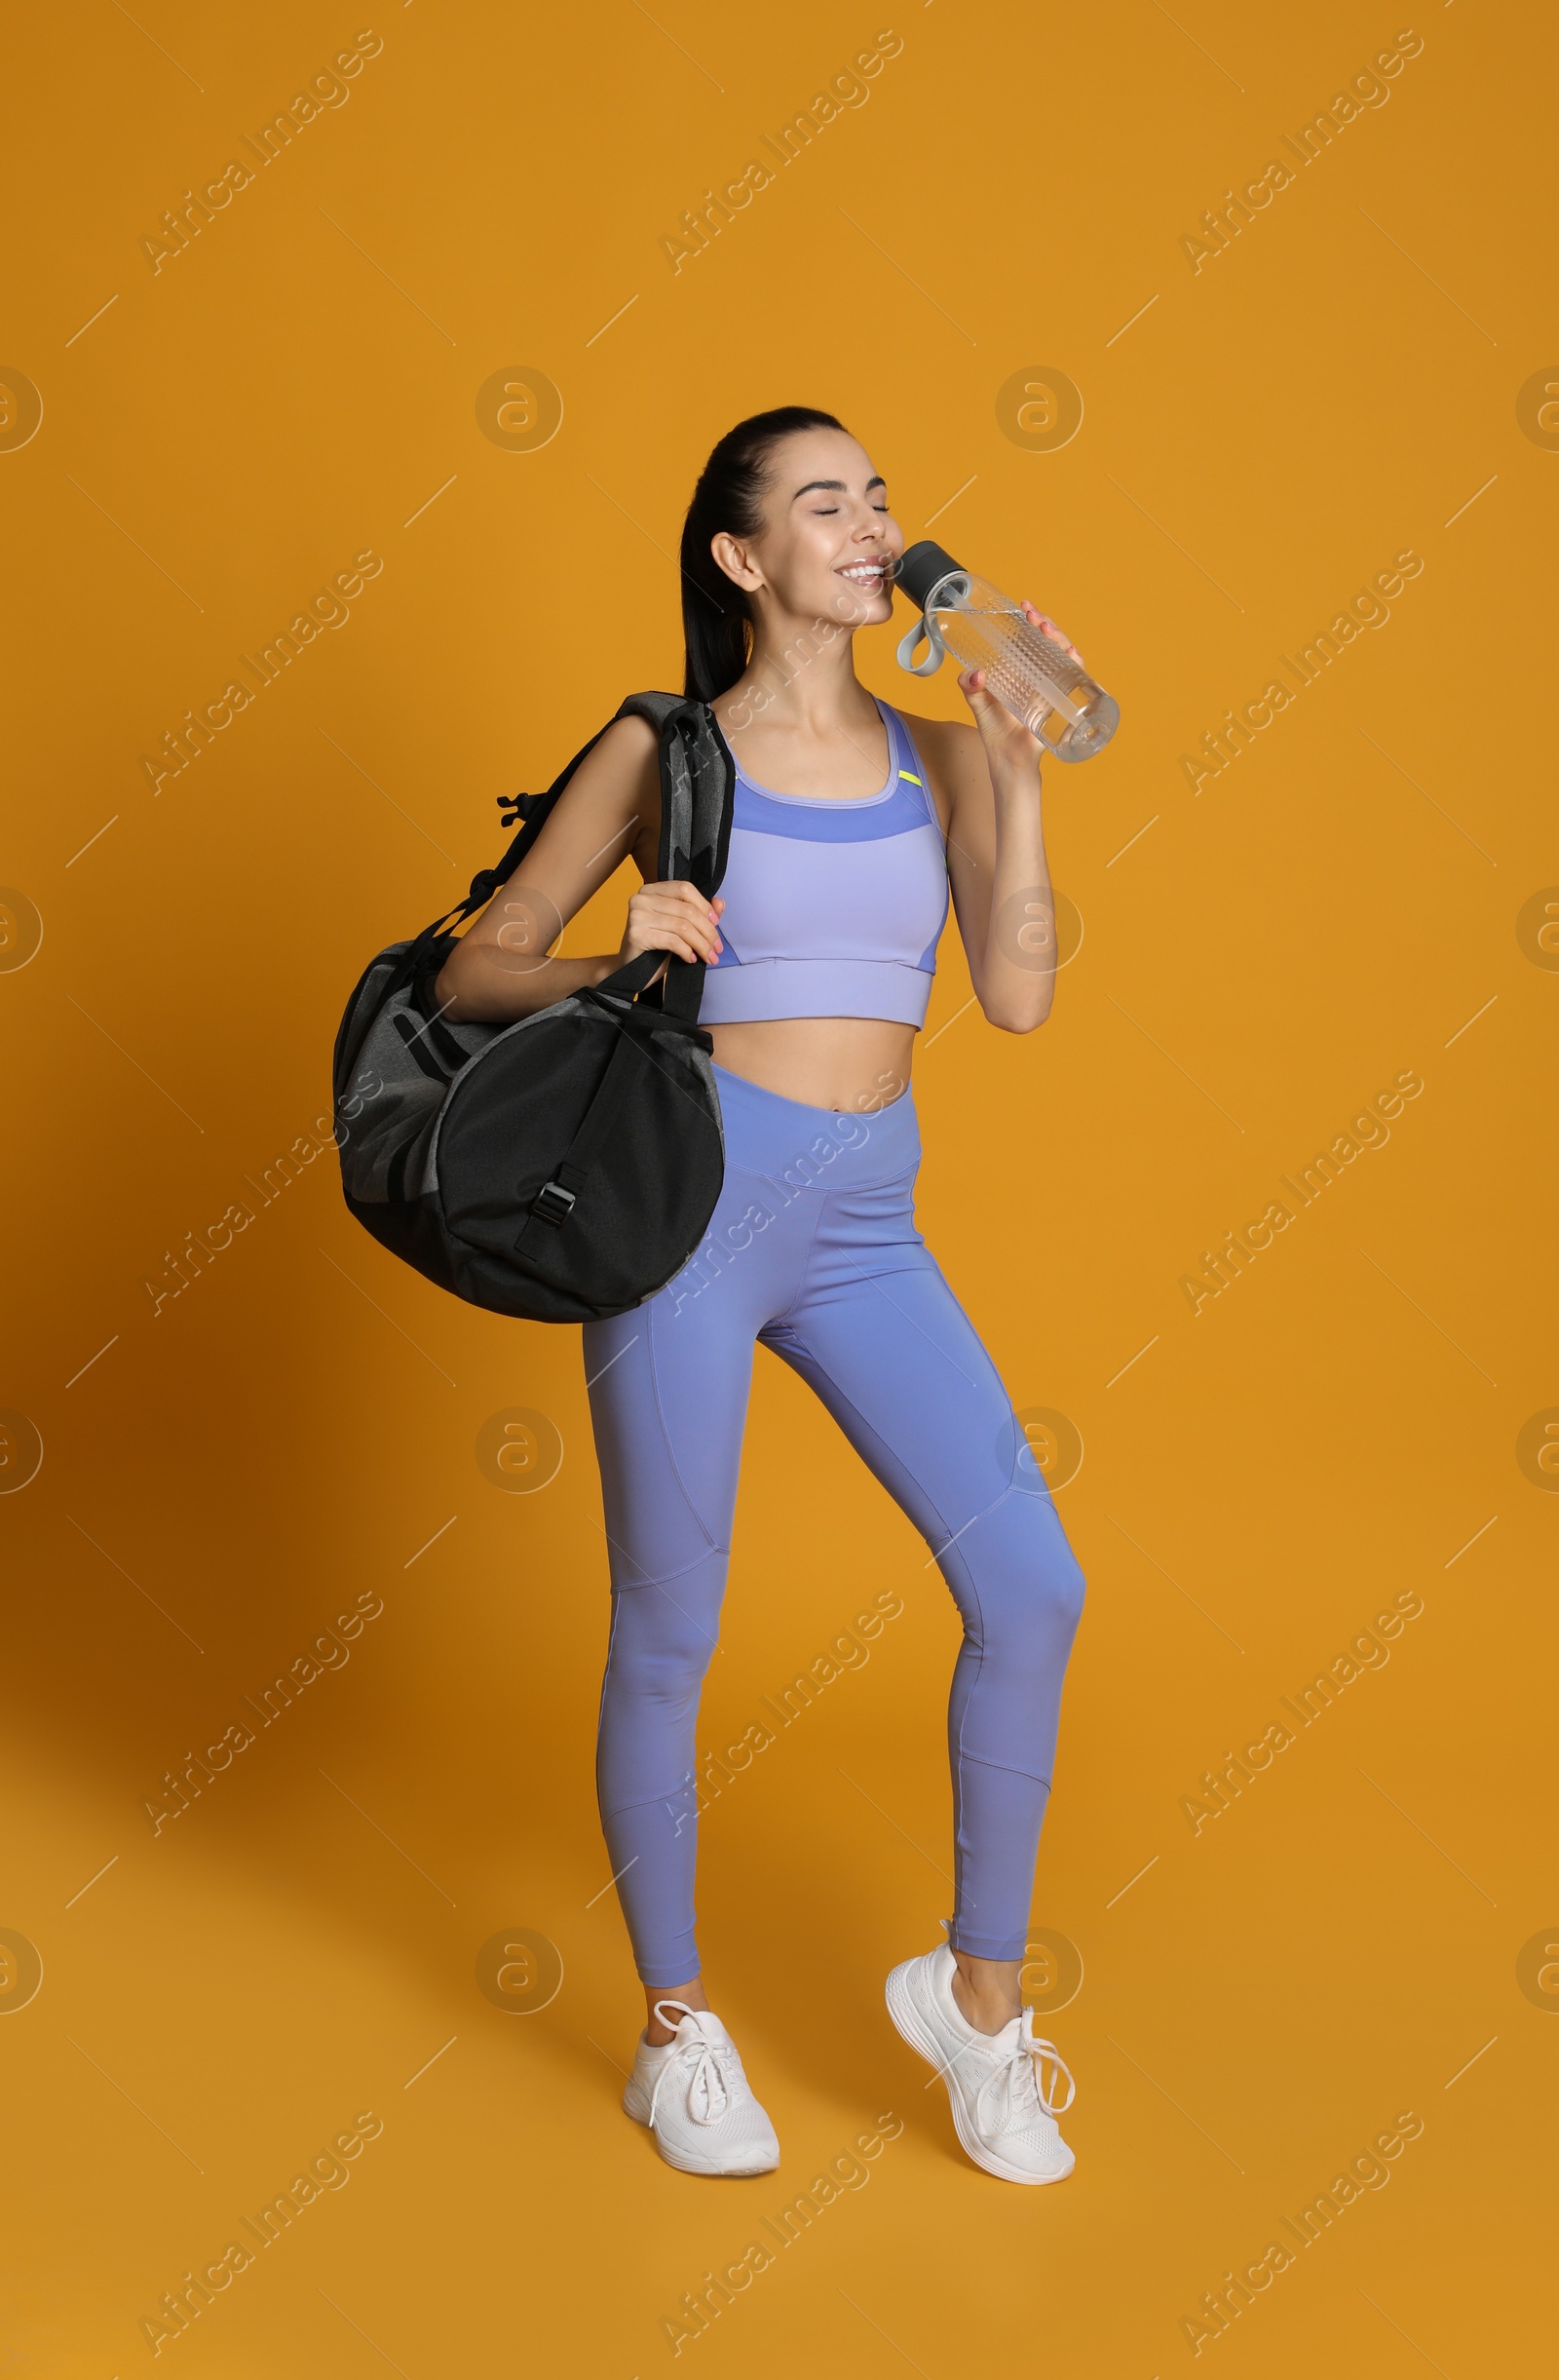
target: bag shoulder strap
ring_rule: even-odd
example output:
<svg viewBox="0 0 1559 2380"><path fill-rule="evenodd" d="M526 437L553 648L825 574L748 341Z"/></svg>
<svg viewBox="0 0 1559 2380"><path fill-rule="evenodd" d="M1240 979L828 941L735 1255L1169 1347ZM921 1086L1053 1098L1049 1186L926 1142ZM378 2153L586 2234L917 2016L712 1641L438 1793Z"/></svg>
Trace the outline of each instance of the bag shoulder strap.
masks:
<svg viewBox="0 0 1559 2380"><path fill-rule="evenodd" d="M487 902L523 861L584 760L618 718L644 717L658 731L662 802L658 880L690 879L708 900L726 872L734 799L735 763L707 704L658 690L629 695L606 724L576 753L551 787L541 793L499 797L499 808L518 829L495 867L477 872L464 901L426 927L407 949L397 971L402 982L416 979L433 945ZM671 956L660 1005L688 1023L696 1020L704 967ZM632 993L641 992L663 954L643 953L597 988Z"/></svg>
<svg viewBox="0 0 1559 2380"><path fill-rule="evenodd" d="M631 697L620 712L646 716L657 726L660 740L661 820L657 872L659 881L690 880L706 900L712 898L725 874L734 807L735 762L708 705L696 699L653 695ZM704 964L670 956L656 1005L685 1023L696 1022L702 996Z"/></svg>

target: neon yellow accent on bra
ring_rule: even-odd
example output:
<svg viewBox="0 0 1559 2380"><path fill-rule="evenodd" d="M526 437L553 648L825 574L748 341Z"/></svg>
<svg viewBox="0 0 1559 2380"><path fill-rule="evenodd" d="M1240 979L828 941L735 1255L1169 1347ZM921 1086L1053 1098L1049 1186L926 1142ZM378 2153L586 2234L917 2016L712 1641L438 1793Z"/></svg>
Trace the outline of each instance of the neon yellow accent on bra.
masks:
<svg viewBox="0 0 1559 2380"><path fill-rule="evenodd" d="M902 779L924 788L923 781L910 772L899 769L898 776Z"/></svg>

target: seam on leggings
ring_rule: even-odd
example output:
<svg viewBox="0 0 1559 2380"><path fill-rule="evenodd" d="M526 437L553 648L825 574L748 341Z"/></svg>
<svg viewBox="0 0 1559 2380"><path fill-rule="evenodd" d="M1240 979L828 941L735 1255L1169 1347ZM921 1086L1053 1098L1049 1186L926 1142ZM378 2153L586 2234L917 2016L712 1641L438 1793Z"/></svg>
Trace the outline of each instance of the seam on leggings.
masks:
<svg viewBox="0 0 1559 2380"><path fill-rule="evenodd" d="M960 1916L965 1904L964 1805L962 1765L960 1760L950 1760L953 1809L954 1892L953 1907L946 1938L950 1946L960 1924Z"/></svg>
<svg viewBox="0 0 1559 2380"><path fill-rule="evenodd" d="M605 1705L620 1608L617 1593L613 1591L610 1597L611 1611L608 1643L602 1675L600 1694L598 1701L595 1750L595 1762L598 1796L599 1790L600 1748L604 1722Z"/></svg>
<svg viewBox="0 0 1559 2380"><path fill-rule="evenodd" d="M682 1475L662 1398L654 1322L652 1315L648 1331L649 1375L657 1417L661 1428L666 1462L708 1551L720 1552Z"/></svg>
<svg viewBox="0 0 1559 2380"><path fill-rule="evenodd" d="M863 1282L877 1290L913 1328L917 1329L920 1333L942 1359L947 1362L974 1388L978 1385L971 1376L964 1370L954 1358L932 1337L907 1310L891 1297L886 1289L882 1287L881 1277L868 1274L850 1257L847 1251L842 1251L846 1261ZM945 1279L940 1273L940 1269L932 1255L932 1269L935 1271L959 1311L963 1311ZM921 1271L927 1268L916 1266L905 1270ZM928 1256L932 1252L927 1250Z"/></svg>
<svg viewBox="0 0 1559 2380"><path fill-rule="evenodd" d="M707 1552L675 1571L656 1577L630 1580L621 1585L612 1585L610 1592L614 1599L621 1594L652 1588L665 1588L702 1566L708 1556ZM711 1544L707 1550L730 1559L731 1549Z"/></svg>
<svg viewBox="0 0 1559 2380"><path fill-rule="evenodd" d="M628 1802L612 1804L609 1809L602 1803L603 1816L621 1817L636 1809L653 1806L663 1806L675 1801L691 1789L696 1790L696 1778L691 1772L686 1781L671 1793L657 1793ZM696 1820L698 1814L696 1807L693 1815Z"/></svg>
<svg viewBox="0 0 1559 2380"><path fill-rule="evenodd" d="M785 1324L798 1303L805 1294L813 1250L827 1203L828 1192L817 1193L818 1203L814 1225L798 1268L796 1290L789 1303L779 1315L770 1317L757 1334L761 1339L763 1331Z"/></svg>
<svg viewBox="0 0 1559 2380"><path fill-rule="evenodd" d="M792 1331L791 1335L797 1348L829 1382L840 1401L856 1415L864 1432L885 1447L901 1465L901 1458L852 1399L842 1389L832 1373L799 1333ZM997 1509L1015 1489L1011 1481L994 1497L988 1505L972 1516L955 1531L925 1489L923 1482L918 1482L945 1534L941 1547L932 1547L932 1556L938 1561L970 1528ZM967 1562L965 1568L971 1595L978 1607L978 1594ZM983 1612L979 1615L983 1633Z"/></svg>
<svg viewBox="0 0 1559 2380"><path fill-rule="evenodd" d="M989 1516L1014 1492L1014 1482L1009 1482L1008 1486L998 1492L988 1505L972 1516L945 1540L941 1549L932 1549L939 1562L941 1553L948 1552L979 1521ZM970 1580L971 1593L973 1589L972 1573L966 1561L965 1568Z"/></svg>
<svg viewBox="0 0 1559 2380"><path fill-rule="evenodd" d="M976 1764L994 1768L1004 1765L982 1760L966 1749L963 1734L977 1687L983 1675L985 1653L983 1611L979 1606L978 1592L967 1562L965 1568L970 1581L970 1589L980 1617L981 1644L974 1675L965 1699L957 1748L958 1761L968 1759ZM985 1517L1009 1496L1018 1492L1029 1493L1013 1480L978 1517ZM1022 1775L1045 1785L1047 1792L1051 1789L1051 1780L1039 1778L1032 1772L1013 1769L1009 1773Z"/></svg>
<svg viewBox="0 0 1559 2380"><path fill-rule="evenodd" d="M977 1349L998 1391L1012 1411L1012 1403L1000 1370L985 1345L980 1334L971 1322L970 1327ZM948 1279L934 1251L928 1249L932 1268L957 1312L969 1320L966 1310Z"/></svg>
<svg viewBox="0 0 1559 2380"><path fill-rule="evenodd" d="M1052 1780L1012 1764L993 1760L969 1752L960 1747L960 1760L1004 1773L1019 1775L1030 1782L1041 1784L1047 1791L1051 1788Z"/></svg>
<svg viewBox="0 0 1559 2380"><path fill-rule="evenodd" d="M642 1583L665 1594L709 1649L704 1662L705 1671L719 1643L718 1628L712 1632L669 1592L670 1582L665 1579ZM612 1590L613 1594L615 1634L615 1618L620 1596L623 1593L636 1590ZM672 1579L681 1579L687 1572L672 1573ZM700 1566L696 1561L689 1569L695 1569ZM603 1675L603 1698L605 1689L605 1681Z"/></svg>
<svg viewBox="0 0 1559 2380"><path fill-rule="evenodd" d="M812 1347L793 1331L792 1337L796 1346L823 1377L828 1380L841 1403L847 1406L856 1417L864 1433L886 1447L896 1463L901 1461L896 1452L856 1404L840 1387L833 1375L818 1357ZM947 1530L947 1522L929 1494L927 1498L943 1529ZM943 1546L951 1544L956 1533L949 1532ZM966 1528L973 1524L966 1523Z"/></svg>
<svg viewBox="0 0 1559 2380"><path fill-rule="evenodd" d="M979 1685L982 1680L987 1649L983 1608L973 1571L966 1559L962 1561L964 1573L978 1621L980 1641L973 1673L965 1696L956 1747L956 1766L966 1759L975 1760L976 1756L968 1752L964 1739L964 1730ZM988 1516L1013 1492L1010 1484L959 1532L960 1537L979 1519ZM950 1542L943 1552L952 1552ZM979 1763L988 1766L998 1765L991 1763ZM1029 1774L1018 1770L1012 1773Z"/></svg>
<svg viewBox="0 0 1559 2380"><path fill-rule="evenodd" d="M963 1566L978 1621L980 1639L974 1673L964 1696L954 1766L960 1774L967 1755L964 1741L964 1728L978 1686L982 1678L987 1650L983 1608L973 1574L966 1560Z"/></svg>

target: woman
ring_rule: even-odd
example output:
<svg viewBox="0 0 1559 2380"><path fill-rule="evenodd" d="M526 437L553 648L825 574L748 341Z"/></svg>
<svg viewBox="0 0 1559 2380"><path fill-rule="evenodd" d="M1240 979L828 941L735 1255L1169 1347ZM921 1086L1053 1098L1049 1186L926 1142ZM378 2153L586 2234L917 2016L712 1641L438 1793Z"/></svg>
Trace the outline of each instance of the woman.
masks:
<svg viewBox="0 0 1559 2380"><path fill-rule="evenodd" d="M595 747L527 856L523 911L547 913L539 951L629 853L642 877L617 952L515 964L502 894L475 922L441 971L435 994L456 1019L509 1020L551 1004L649 949L705 965L700 1021L710 1032L726 1139L725 1185L700 1255L643 1307L584 1328L584 1350L610 1545L613 1619L601 1706L597 1778L607 1846L648 2007L625 2104L679 2170L722 2174L764 2172L780 2161L775 2133L705 1994L694 1939L696 1710L717 1634L755 1339L800 1372L932 1547L965 1622L948 1714L956 1823L956 1896L948 1941L894 1970L887 1998L899 2032L944 2074L962 2145L987 2172L1030 2185L1060 2179L1074 2164L1035 2075L1062 2065L1020 2006L1019 1977L1064 1670L1081 1609L1084 1582L991 1361L913 1224L919 1132L908 1075L950 896L984 1017L1019 1034L1045 1022L1054 990L1053 912L1041 826L1041 745L968 672L960 680L974 725L904 720L863 689L853 670L854 630L888 621L901 537L869 456L830 414L786 407L741 423L716 445L692 500L681 552L688 693L709 702L739 766L728 871L712 902L686 881L658 883L659 787L656 734L644 720L618 721Z"/></svg>

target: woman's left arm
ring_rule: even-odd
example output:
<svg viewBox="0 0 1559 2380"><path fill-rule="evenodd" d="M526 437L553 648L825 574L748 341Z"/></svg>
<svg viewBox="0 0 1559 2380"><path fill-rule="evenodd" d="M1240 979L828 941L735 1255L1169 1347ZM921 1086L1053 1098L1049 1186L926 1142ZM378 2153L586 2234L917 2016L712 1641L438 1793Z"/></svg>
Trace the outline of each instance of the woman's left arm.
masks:
<svg viewBox="0 0 1559 2380"><path fill-rule="evenodd" d="M932 747L948 815L948 860L951 896L976 996L987 1019L1001 1029L1025 1034L1046 1020L1052 1005L1057 953L1055 915L1042 825L1041 743L990 693L981 672L966 672L958 678L975 725L938 724L925 740ZM1024 618L1081 660L1056 625L1025 600Z"/></svg>

